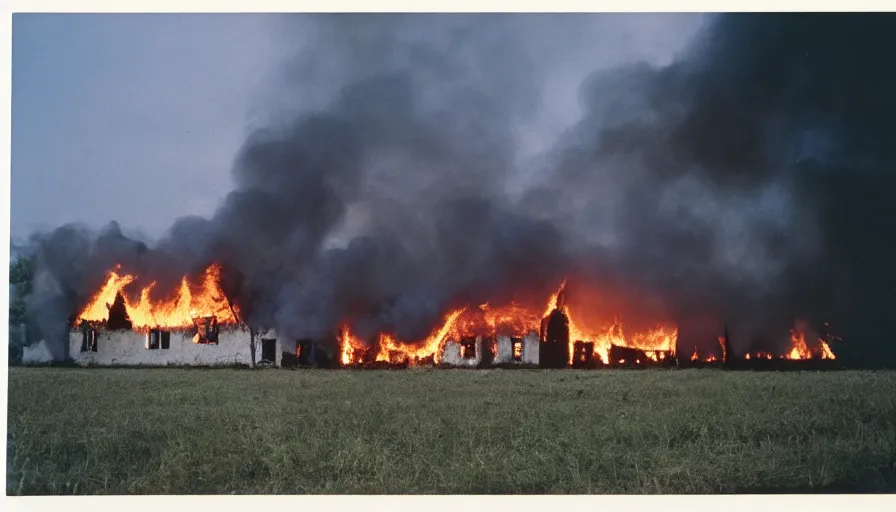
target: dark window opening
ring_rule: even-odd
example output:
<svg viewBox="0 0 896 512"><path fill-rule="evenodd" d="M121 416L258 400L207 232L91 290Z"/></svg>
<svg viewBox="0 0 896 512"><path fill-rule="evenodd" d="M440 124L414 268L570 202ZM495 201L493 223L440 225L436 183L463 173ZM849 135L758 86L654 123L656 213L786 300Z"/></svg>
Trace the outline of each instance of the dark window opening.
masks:
<svg viewBox="0 0 896 512"><path fill-rule="evenodd" d="M198 318L194 319L195 325L196 323L197 332L194 338L194 343L201 344L218 344L218 325L215 316Z"/></svg>
<svg viewBox="0 0 896 512"><path fill-rule="evenodd" d="M147 334L146 348L151 350L159 348L159 330L150 330Z"/></svg>
<svg viewBox="0 0 896 512"><path fill-rule="evenodd" d="M574 343L573 361L574 365L581 366L590 366L594 361L594 342L586 342L578 341Z"/></svg>
<svg viewBox="0 0 896 512"><path fill-rule="evenodd" d="M147 334L146 348L151 350L160 349L170 349L170 332L165 331L158 329L152 329Z"/></svg>
<svg viewBox="0 0 896 512"><path fill-rule="evenodd" d="M276 339L262 339L262 352L261 357L262 361L267 361L272 363L276 362Z"/></svg>
<svg viewBox="0 0 896 512"><path fill-rule="evenodd" d="M466 339L461 341L461 357L464 359L476 359L476 339Z"/></svg>
<svg viewBox="0 0 896 512"><path fill-rule="evenodd" d="M91 328L82 330L82 341L81 352L97 352L97 342L98 334L96 330Z"/></svg>
<svg viewBox="0 0 896 512"><path fill-rule="evenodd" d="M522 361L522 354L523 342L522 338L511 338L512 354L513 360L518 361Z"/></svg>

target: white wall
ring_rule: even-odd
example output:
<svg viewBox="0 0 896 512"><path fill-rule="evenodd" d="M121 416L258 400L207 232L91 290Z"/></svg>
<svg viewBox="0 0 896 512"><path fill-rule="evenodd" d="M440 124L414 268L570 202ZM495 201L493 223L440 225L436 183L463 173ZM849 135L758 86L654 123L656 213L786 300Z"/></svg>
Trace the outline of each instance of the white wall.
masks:
<svg viewBox="0 0 896 512"><path fill-rule="evenodd" d="M250 332L241 328L226 329L221 327L217 345L193 343L191 332L170 332L170 349L146 349L146 334L134 331L98 331L97 344L97 352L81 352L83 333L79 330L72 330L69 337L70 355L76 363L86 365L211 365L251 364ZM276 338L269 332L256 338L255 363L261 360L261 337ZM276 354L276 365L280 364L283 349L278 339Z"/></svg>
<svg viewBox="0 0 896 512"><path fill-rule="evenodd" d="M523 351L522 356L524 364L538 365L540 360L540 347L541 341L537 333L528 333L523 339Z"/></svg>
<svg viewBox="0 0 896 512"><path fill-rule="evenodd" d="M539 340L537 334L531 333L524 337L523 336L522 345L521 361L517 361L513 359L512 339L510 336L502 335L497 337L497 353L495 359L495 364L528 364L537 365L539 361Z"/></svg>
<svg viewBox="0 0 896 512"><path fill-rule="evenodd" d="M456 341L450 341L446 342L441 360L441 364L459 367L475 367L479 365L481 360L483 344L481 337L477 337L475 342L476 350L476 357L469 359L462 358L461 344Z"/></svg>

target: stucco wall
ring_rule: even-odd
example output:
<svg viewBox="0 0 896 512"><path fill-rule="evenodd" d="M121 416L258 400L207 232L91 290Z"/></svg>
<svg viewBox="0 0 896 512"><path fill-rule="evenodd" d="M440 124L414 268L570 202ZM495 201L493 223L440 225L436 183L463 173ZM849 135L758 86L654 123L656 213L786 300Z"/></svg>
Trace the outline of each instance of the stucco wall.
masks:
<svg viewBox="0 0 896 512"><path fill-rule="evenodd" d="M498 336L496 342L496 352L492 364L496 365L505 364L516 364L539 365L539 357L540 341L537 334L531 333L522 339L522 361L515 361L513 357L511 336ZM469 359L462 358L461 344L456 341L448 341L444 348L441 364L459 367L475 367L480 365L486 341L481 337L476 338L476 357Z"/></svg>
<svg viewBox="0 0 896 512"><path fill-rule="evenodd" d="M210 365L251 364L250 334L247 330L237 329L220 329L217 345L193 343L191 332L170 332L170 349L146 349L146 334L134 331L98 331L97 352L81 351L83 336L80 330L70 331L69 344L71 357L77 363L87 365ZM256 338L255 362L261 361L261 337L275 338L270 332ZM276 354L276 365L280 364L282 349L278 340Z"/></svg>
<svg viewBox="0 0 896 512"><path fill-rule="evenodd" d="M478 337L475 342L476 350L475 349L476 357L467 359L462 358L461 345L458 341L450 341L446 342L441 360L441 364L459 367L474 367L479 365L481 360L483 347L482 338Z"/></svg>
<svg viewBox="0 0 896 512"><path fill-rule="evenodd" d="M512 337L503 335L497 337L497 351L495 359L495 364L526 364L537 365L539 360L539 340L536 334L532 333L522 338L522 347L521 360L517 361L513 359Z"/></svg>
<svg viewBox="0 0 896 512"><path fill-rule="evenodd" d="M539 365L540 343L541 343L539 337L536 333L530 333L523 338L523 363L534 365Z"/></svg>

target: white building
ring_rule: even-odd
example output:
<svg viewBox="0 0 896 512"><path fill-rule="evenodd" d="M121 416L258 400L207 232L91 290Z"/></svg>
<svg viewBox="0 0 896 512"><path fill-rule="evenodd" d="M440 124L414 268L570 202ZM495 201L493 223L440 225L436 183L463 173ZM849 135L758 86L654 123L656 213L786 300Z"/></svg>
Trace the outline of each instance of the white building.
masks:
<svg viewBox="0 0 896 512"><path fill-rule="evenodd" d="M450 366L463 367L491 366L500 365L539 365L539 345L540 341L537 334L531 333L524 337L498 336L494 338L485 338L481 336L459 341L449 341L445 345L441 360L442 364Z"/></svg>

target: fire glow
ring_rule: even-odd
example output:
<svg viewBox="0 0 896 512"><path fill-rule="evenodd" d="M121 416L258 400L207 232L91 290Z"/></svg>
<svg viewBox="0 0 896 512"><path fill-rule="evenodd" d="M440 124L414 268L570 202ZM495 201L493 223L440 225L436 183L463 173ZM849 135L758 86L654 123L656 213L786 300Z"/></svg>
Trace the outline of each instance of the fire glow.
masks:
<svg viewBox="0 0 896 512"><path fill-rule="evenodd" d="M153 298L152 293L157 283L152 282L144 286L137 291L133 290L139 281L135 276L128 274L119 274L120 266L110 272L106 282L99 291L78 316L83 322L102 322L108 319L110 306L118 296L122 298L126 312L134 330L145 331L152 329L169 329L176 330L193 328L196 324L196 320L202 318L214 318L216 323L222 325L232 325L237 323L236 311L228 302L220 286L220 266L213 264L205 270L200 282L192 285L185 276L175 294L165 298Z"/></svg>
<svg viewBox="0 0 896 512"><path fill-rule="evenodd" d="M547 299L544 310L535 310L512 302L505 306L494 306L488 303L451 309L426 338L418 341L399 340L394 334L380 333L371 341L358 338L345 322L338 333L338 361L343 366L355 366L373 362L394 365L441 364L447 343L481 338L494 353L497 349L496 336L508 336L518 339L545 329L546 320L557 310L565 316L569 331L569 366L573 364L576 345L592 347L594 360L606 365L674 361L678 338L678 327L660 324L650 330L625 334L623 324L616 319L600 329L588 330L573 316L565 299L566 281ZM238 309L228 301L220 285L221 268L214 263L193 284L185 275L176 291L166 298L153 297L155 281L142 286L135 275L120 273L120 266L110 272L105 283L77 316L84 322L104 322L108 320L111 306L120 296L133 330L144 332L154 329L178 330L212 328L218 325L234 325L238 323ZM746 353L743 358L747 360L777 359L806 360L813 359L832 360L836 358L828 343L819 336L813 349L806 341L805 329L792 329L790 335L791 349L778 357L768 352ZM696 345L689 358L692 363L724 363L731 354L726 354L727 335L718 339L721 354L701 355ZM618 357L611 362L613 347L640 351L641 357ZM516 341L511 348L515 361L522 359L522 343Z"/></svg>
<svg viewBox="0 0 896 512"><path fill-rule="evenodd" d="M605 364L610 364L610 349L612 345L642 350L650 360L656 362L665 360L667 356L673 356L678 333L676 328L660 325L650 331L624 336L622 323L615 322L601 331L590 333L576 323L563 299L566 285L565 280L558 290L547 299L546 309L542 312L531 310L514 303L501 307L495 307L486 302L476 307L464 307L451 311L429 337L419 342L403 342L388 334L380 334L375 343L376 349L375 361L395 364L431 362L439 365L446 342L482 336L493 340L496 335L519 337L538 332L540 322L558 308L569 319L569 364L571 364L575 342L589 342L594 344L594 356ZM339 337L340 362L344 367L364 363L365 343L353 335L349 327L344 324ZM513 347L515 357L521 357L521 346Z"/></svg>

